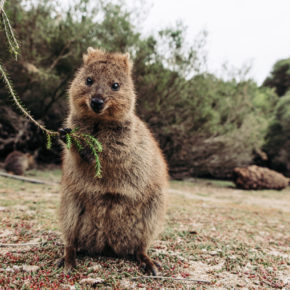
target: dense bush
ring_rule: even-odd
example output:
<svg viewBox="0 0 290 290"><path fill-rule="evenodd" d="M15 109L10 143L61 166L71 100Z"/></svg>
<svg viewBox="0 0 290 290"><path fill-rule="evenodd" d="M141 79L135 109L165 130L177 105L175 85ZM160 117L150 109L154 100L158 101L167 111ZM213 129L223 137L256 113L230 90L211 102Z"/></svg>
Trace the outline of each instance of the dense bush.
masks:
<svg viewBox="0 0 290 290"><path fill-rule="evenodd" d="M290 88L290 58L286 58L288 59L283 59L276 62L273 67L270 76L266 78L263 85L272 88L274 88L276 92L279 96L283 96Z"/></svg>
<svg viewBox="0 0 290 290"><path fill-rule="evenodd" d="M145 111L144 117L158 135L162 147L165 152L171 167L171 172L176 176L187 174L203 176L208 175L218 177L229 177L234 167L246 165L252 163L254 152L262 146L267 127L278 97L271 90L260 90L253 82L238 83L234 80L226 82L217 79L211 75L199 75L187 82L185 91L183 86L177 99L173 94L167 105L168 99L166 93L161 99L151 100L149 109ZM145 97L143 101L145 109L147 100ZM158 110L161 102L162 109Z"/></svg>
<svg viewBox="0 0 290 290"><path fill-rule="evenodd" d="M205 71L206 65L203 48L205 39L204 35L191 44L186 42L182 25L162 30L146 38L141 37L130 13L122 5L113 5L104 1L90 1L80 0L65 11L61 11L57 1L30 1L12 0L7 2L6 9L20 40L22 53L18 62L10 59L8 51L1 49L0 56L9 71L17 92L35 117L42 120L49 129L57 129L61 126L66 110L66 91L74 72L81 63L82 55L88 46L102 47L110 51L129 51L134 61L134 78L138 97L137 108L138 114L147 122L158 139L169 163L171 174L176 177L185 175L202 176L208 175L220 177L228 176L234 167L249 164L253 159L253 152L262 146L267 126L278 98L272 90L267 88L259 88L252 80L240 81L234 77L226 82ZM40 147L43 143L39 156L43 160L54 157L58 161L59 147L49 153L44 150L44 136L35 131L32 138L26 138L24 142L15 144L2 142L1 153L5 154L14 147L23 150L34 150L34 146ZM17 142L16 134L8 124L14 120L0 114L0 137L9 136ZM0 106L12 108L4 85L0 83ZM32 128L22 129L27 131L27 136L31 136ZM4 44L4 33L0 32L0 41Z"/></svg>
<svg viewBox="0 0 290 290"><path fill-rule="evenodd" d="M269 165L273 168L284 173L285 175L290 176L290 150L289 152L290 144L290 92L283 97L279 101L276 107L274 120L270 124L268 132L266 136L266 142L264 146L264 149L267 153L269 157L270 163Z"/></svg>
<svg viewBox="0 0 290 290"><path fill-rule="evenodd" d="M288 176L290 176L290 154L289 152L290 140L290 79L290 58L277 61L273 66L270 76L265 79L263 86L274 88L278 95L281 97L275 109L275 113L267 131L265 142L263 149L268 154L268 166L283 173Z"/></svg>

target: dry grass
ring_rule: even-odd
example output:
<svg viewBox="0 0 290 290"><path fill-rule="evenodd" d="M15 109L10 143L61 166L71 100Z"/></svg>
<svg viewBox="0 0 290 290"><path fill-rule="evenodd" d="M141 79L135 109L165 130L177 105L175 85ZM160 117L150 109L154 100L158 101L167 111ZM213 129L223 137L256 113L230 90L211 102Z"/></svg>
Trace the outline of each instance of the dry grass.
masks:
<svg viewBox="0 0 290 290"><path fill-rule="evenodd" d="M191 182L172 182L169 197L167 221L163 234L151 247L150 255L162 264L162 276L182 279L180 280L143 278L143 274L134 261L103 257L90 258L86 257L79 258L77 270L70 276L66 276L55 264L57 259L61 257L63 248L58 227L56 211L59 200L59 185L36 185L8 179L0 177L0 243L40 243L32 246L0 247L0 288L14 288L18 289L43 288L79 289L99 286L121 288L150 287L155 288L186 287L215 288L219 287L232 288L244 287L251 288L285 288L290 287L289 253L290 247L290 190L276 191L243 191L235 189L231 183L205 180L195 180ZM60 171L30 172L36 177L56 182L60 179ZM26 265L37 266L31 269Z"/></svg>

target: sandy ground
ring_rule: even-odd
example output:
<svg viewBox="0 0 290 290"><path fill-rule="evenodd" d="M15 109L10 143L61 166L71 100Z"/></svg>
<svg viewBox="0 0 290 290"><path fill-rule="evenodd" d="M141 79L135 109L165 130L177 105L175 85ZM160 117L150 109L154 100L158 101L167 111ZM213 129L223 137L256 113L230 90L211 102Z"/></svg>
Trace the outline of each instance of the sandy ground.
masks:
<svg viewBox="0 0 290 290"><path fill-rule="evenodd" d="M233 184L227 182L197 179L186 182L172 182L169 192L167 217L163 233L153 244L150 250L150 255L162 264L161 278L147 278L134 261L101 257L92 258L88 257L78 259L78 268L69 278L54 263L62 254L62 242L56 214L59 201L59 184L36 185L8 179L0 177L0 246L0 289L13 288L21 289L40 288L49 288L76 289L100 287L133 288L139 287L168 288L176 288L181 287L214 289L219 288L240 288L263 289L267 288L290 289L290 188L280 191L245 191L234 188ZM44 172L31 172L32 177L52 182L59 182L60 172L55 170ZM15 244L11 246L2 244Z"/></svg>

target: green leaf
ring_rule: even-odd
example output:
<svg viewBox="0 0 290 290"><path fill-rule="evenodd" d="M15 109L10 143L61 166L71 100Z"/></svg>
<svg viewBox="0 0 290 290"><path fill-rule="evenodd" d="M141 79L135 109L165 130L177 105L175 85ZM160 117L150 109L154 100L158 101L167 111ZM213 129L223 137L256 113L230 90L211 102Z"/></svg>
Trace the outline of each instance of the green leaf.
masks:
<svg viewBox="0 0 290 290"><path fill-rule="evenodd" d="M71 149L72 143L72 139L70 134L68 132L66 135L66 143L67 149Z"/></svg>
<svg viewBox="0 0 290 290"><path fill-rule="evenodd" d="M47 140L46 146L47 150L50 150L52 145L51 136L50 134L46 134Z"/></svg>
<svg viewBox="0 0 290 290"><path fill-rule="evenodd" d="M93 154L95 158L95 163L96 175L94 175L98 178L101 178L101 166L98 154L98 152L102 152L102 146L100 142L95 138L92 136L87 134L83 134L84 140L85 142L89 147Z"/></svg>
<svg viewBox="0 0 290 290"><path fill-rule="evenodd" d="M95 146L96 147L98 152L102 152L103 149L101 143L94 137L90 135L86 134L83 135L88 138Z"/></svg>
<svg viewBox="0 0 290 290"><path fill-rule="evenodd" d="M76 146L78 151L84 150L83 149L83 147L80 141L77 136L72 135L72 138L73 142Z"/></svg>

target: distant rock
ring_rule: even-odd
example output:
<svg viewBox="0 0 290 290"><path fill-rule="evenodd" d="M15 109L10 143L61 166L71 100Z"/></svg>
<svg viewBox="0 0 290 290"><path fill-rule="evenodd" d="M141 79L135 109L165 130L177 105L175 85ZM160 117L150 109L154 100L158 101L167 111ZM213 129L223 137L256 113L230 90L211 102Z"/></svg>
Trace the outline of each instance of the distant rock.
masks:
<svg viewBox="0 0 290 290"><path fill-rule="evenodd" d="M261 189L273 189L280 190L288 186L289 179L284 176L276 171L254 165L243 168L238 167L234 169L233 174L233 180L238 188L247 189L252 189L256 190Z"/></svg>

